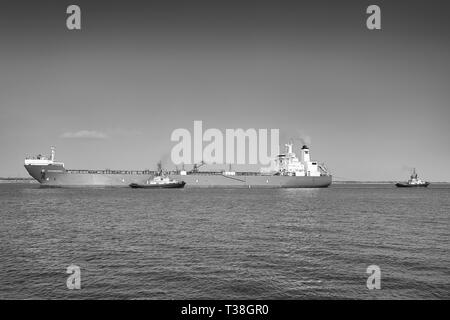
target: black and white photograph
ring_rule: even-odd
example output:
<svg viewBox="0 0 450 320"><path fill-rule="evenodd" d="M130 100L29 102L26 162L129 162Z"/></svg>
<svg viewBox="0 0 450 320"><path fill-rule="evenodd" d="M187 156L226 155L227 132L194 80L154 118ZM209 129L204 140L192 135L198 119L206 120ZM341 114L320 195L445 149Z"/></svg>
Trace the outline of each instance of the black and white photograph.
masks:
<svg viewBox="0 0 450 320"><path fill-rule="evenodd" d="M253 319L277 318L276 301L296 303L307 300L448 300L450 296L450 10L449 1L283 0L252 0L0 1L0 300L132 300L165 301L176 319L190 318L233 319L238 316Z"/></svg>

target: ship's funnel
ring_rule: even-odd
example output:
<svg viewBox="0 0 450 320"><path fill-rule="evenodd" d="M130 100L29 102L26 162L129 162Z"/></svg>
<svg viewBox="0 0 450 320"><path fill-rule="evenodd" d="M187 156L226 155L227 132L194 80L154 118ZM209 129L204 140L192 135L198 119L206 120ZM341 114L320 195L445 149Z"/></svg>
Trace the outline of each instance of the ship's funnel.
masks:
<svg viewBox="0 0 450 320"><path fill-rule="evenodd" d="M308 146L304 145L303 146L301 149L301 161L304 162L309 162L310 160L310 155Z"/></svg>
<svg viewBox="0 0 450 320"><path fill-rule="evenodd" d="M51 161L54 161L55 159L55 148L53 145L51 148Z"/></svg>

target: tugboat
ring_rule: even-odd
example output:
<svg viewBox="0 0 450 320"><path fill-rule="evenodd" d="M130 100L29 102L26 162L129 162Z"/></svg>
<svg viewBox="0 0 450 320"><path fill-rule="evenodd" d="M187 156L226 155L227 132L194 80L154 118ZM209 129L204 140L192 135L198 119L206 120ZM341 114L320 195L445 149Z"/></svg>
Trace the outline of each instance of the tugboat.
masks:
<svg viewBox="0 0 450 320"><path fill-rule="evenodd" d="M396 186L399 187L426 187L431 183L422 180L418 178L418 176L414 168L413 172L408 181L403 183L403 182L396 183Z"/></svg>
<svg viewBox="0 0 450 320"><path fill-rule="evenodd" d="M145 184L130 183L132 184L128 185L132 188L144 188L148 189L167 188L182 188L187 184L183 181L179 181L171 179L169 177L159 176L158 176L151 180L147 180Z"/></svg>
<svg viewBox="0 0 450 320"><path fill-rule="evenodd" d="M158 166L157 171L157 175L152 179L147 180L144 184L132 183L128 185L132 188L158 189L161 188L184 188L184 187L186 183L183 181L179 181L166 176L165 172L163 171L161 161L156 165Z"/></svg>

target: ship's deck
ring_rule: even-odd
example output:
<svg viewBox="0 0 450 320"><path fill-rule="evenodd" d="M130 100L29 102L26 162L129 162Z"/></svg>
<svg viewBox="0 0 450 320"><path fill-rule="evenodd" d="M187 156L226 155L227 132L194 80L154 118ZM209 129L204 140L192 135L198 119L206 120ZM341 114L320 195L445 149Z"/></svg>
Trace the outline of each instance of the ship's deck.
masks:
<svg viewBox="0 0 450 320"><path fill-rule="evenodd" d="M120 174L141 175L145 175L154 174L158 173L156 171L146 170L109 170L105 169L107 170L66 170L66 173L73 174Z"/></svg>
<svg viewBox="0 0 450 320"><path fill-rule="evenodd" d="M130 175L159 175L159 171L147 170L110 170L107 169L103 170L66 170L66 173L71 174L92 174L109 175L113 174ZM221 171L200 171L196 172L187 172L186 175L215 175L219 176L223 175L232 177L233 176L272 176L277 175L272 173L250 172L237 172L233 175L228 175ZM164 171L164 175L180 175L180 171ZM320 176L326 176L324 173Z"/></svg>

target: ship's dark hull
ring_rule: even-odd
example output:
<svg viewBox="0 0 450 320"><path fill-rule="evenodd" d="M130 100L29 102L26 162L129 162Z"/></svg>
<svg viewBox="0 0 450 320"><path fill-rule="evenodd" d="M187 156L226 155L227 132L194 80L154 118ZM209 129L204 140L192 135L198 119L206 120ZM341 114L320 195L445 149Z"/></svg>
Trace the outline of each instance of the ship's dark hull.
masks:
<svg viewBox="0 0 450 320"><path fill-rule="evenodd" d="M429 183L428 182L424 184L416 184L400 183L396 183L396 186L402 188L413 188L424 187L428 187Z"/></svg>
<svg viewBox="0 0 450 320"><path fill-rule="evenodd" d="M181 182L170 183L158 184L141 184L133 183L129 185L131 188L140 189L163 189L182 188L184 187L186 183L183 181Z"/></svg>
<svg viewBox="0 0 450 320"><path fill-rule="evenodd" d="M182 175L178 174L170 175L170 178L176 180L186 182L186 188L324 188L329 186L332 182L332 176L319 176L315 177L311 176L297 176L263 175L241 175L229 176L221 174L215 174L195 173L193 174Z"/></svg>
<svg viewBox="0 0 450 320"><path fill-rule="evenodd" d="M143 172L138 174L122 173L94 173L90 172L82 173L75 173L66 169L62 166L48 165L43 166L31 165L24 165L29 174L39 182L44 187L127 187L132 183L142 184L149 180L153 179L155 175L151 173L145 173Z"/></svg>

